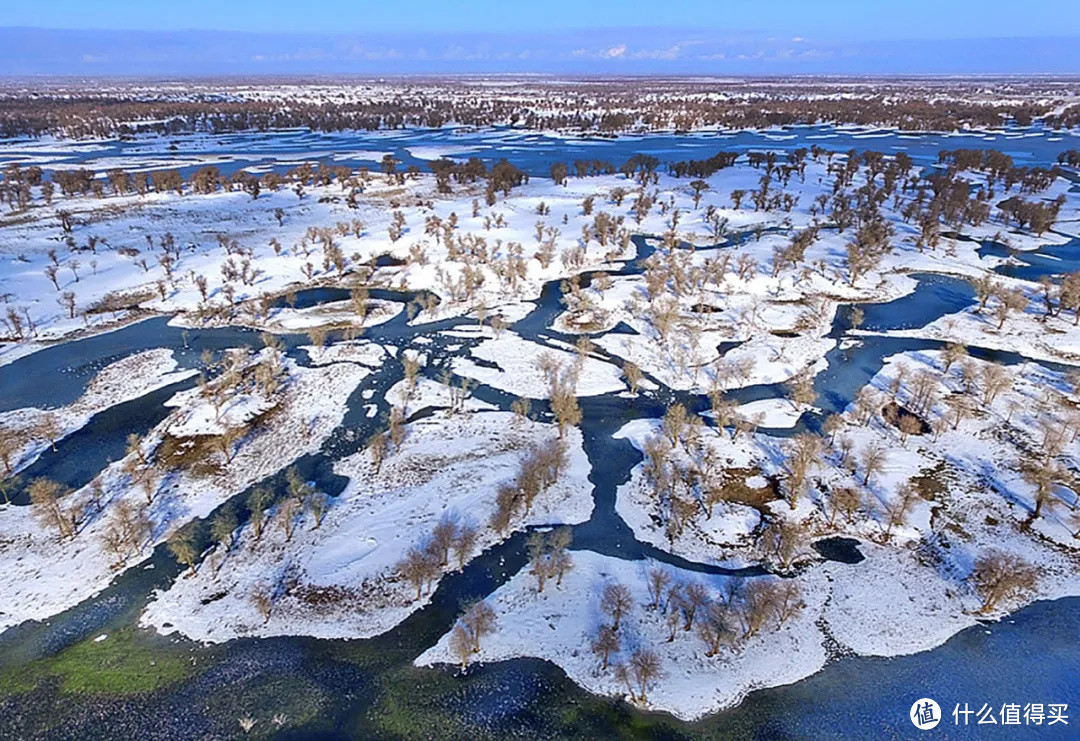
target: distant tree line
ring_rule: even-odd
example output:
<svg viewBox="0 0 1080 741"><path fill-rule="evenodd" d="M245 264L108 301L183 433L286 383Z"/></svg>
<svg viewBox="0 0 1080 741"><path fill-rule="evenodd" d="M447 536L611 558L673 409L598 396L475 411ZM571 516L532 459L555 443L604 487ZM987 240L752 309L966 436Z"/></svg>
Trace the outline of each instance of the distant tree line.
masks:
<svg viewBox="0 0 1080 741"><path fill-rule="evenodd" d="M71 137L125 137L143 133L170 135L197 132L213 133L305 127L317 131L398 129L411 126L438 128L450 123L473 126L508 125L535 129L565 129L606 134L636 130L689 130L716 126L739 129L802 124L830 123L896 127L901 129L949 131L967 127L995 127L1010 121L1027 127L1037 119L1054 128L1080 125L1080 105L1070 105L1055 113L1054 100L976 101L962 82L956 81L945 96L930 86L886 84L853 95L843 81L775 84L764 90L742 83L757 95L714 95L723 85L680 80L624 81L585 84L569 81L529 91L529 96L492 89L480 92L466 85L450 86L438 81L418 82L406 88L387 87L381 93L352 99L313 100L309 97L287 96L256 100L207 92L177 99L161 94L147 96L145 90L96 90L91 87L35 91L34 96L15 90L0 96L0 137L55 135Z"/></svg>

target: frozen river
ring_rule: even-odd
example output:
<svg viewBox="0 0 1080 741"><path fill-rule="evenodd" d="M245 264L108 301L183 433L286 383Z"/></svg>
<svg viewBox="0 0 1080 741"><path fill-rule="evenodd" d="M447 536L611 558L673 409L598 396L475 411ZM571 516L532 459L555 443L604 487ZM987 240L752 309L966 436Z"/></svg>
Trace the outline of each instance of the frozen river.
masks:
<svg viewBox="0 0 1080 741"><path fill-rule="evenodd" d="M428 162L443 156L459 159L477 157L489 163L504 158L533 175L544 176L555 161L602 160L618 166L637 153L654 156L663 162L708 158L720 150L742 152L754 150L788 151L816 146L839 152L874 150L888 155L904 152L920 165L935 162L941 149L995 149L1008 153L1019 166L1050 166L1061 152L1080 147L1080 134L1035 128L972 132L915 134L884 129L823 126L795 126L762 131L669 133L607 137L544 133L515 128L456 128L399 130L374 132L353 131L326 133L303 130L220 134L185 134L168 137L139 137L128 140L78 141L40 139L0 140L0 166L12 163L40 166L48 170L86 167L100 172L116 167L137 171L177 168L186 174L201 165L213 165L227 173L243 168L254 172L283 171L308 161L376 170L384 154L391 154L405 166L415 165L426 171Z"/></svg>

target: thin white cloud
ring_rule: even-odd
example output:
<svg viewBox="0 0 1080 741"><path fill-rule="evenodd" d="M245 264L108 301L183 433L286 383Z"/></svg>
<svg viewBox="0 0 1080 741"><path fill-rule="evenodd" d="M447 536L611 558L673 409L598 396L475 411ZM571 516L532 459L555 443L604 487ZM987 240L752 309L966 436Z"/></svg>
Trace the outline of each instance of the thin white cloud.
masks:
<svg viewBox="0 0 1080 741"><path fill-rule="evenodd" d="M701 41L692 40L690 41L680 41L666 48L654 49L644 49L633 52L630 56L635 59L652 60L674 60L682 58L686 49L690 47L702 45Z"/></svg>

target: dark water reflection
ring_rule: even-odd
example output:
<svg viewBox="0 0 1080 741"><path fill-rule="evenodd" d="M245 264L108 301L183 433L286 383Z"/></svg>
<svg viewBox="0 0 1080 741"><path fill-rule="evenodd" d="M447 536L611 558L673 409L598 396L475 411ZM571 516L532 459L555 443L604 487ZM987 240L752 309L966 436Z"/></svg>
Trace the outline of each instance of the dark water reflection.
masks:
<svg viewBox="0 0 1080 741"><path fill-rule="evenodd" d="M1009 259L1010 261L995 268L995 272L1001 275L1023 280L1036 281L1047 274L1059 276L1066 273L1080 271L1080 239L1073 238L1063 244L1045 244L1032 251L1013 250L1005 245L991 241L984 242L978 251L981 256L990 256Z"/></svg>

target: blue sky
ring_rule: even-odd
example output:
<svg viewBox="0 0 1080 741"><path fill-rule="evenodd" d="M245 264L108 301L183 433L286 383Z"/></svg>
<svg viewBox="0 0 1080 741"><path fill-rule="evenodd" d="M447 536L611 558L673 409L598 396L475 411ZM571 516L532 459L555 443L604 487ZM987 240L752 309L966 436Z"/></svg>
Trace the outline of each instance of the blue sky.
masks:
<svg viewBox="0 0 1080 741"><path fill-rule="evenodd" d="M0 74L130 74L519 72L780 74L799 73L911 73L1018 72L1080 73L1080 10L1071 2L1005 2L1001 0L867 0L736 2L697 0L547 0L543 2L400 0L393 2L200 0L166 3L129 0L53 0L44 3L0 3Z"/></svg>

